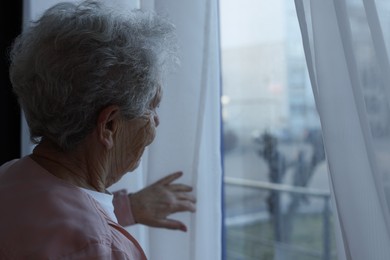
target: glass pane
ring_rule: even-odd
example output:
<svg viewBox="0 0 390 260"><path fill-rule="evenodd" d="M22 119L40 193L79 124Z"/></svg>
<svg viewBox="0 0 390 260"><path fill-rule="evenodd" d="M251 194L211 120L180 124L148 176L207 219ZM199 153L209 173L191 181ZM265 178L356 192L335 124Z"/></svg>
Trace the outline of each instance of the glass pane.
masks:
<svg viewBox="0 0 390 260"><path fill-rule="evenodd" d="M226 259L276 259L280 260L297 259L301 260L312 259L337 259L333 231L333 219L330 203L327 171L320 124L308 76L294 2L290 0L220 0L220 13L223 93L221 100L223 108L225 191L225 251Z"/></svg>

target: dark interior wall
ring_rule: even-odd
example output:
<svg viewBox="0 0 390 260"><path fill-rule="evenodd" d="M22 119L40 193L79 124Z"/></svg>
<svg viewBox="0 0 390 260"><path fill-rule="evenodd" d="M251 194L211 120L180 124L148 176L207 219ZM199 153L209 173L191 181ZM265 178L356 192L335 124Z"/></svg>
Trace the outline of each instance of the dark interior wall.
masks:
<svg viewBox="0 0 390 260"><path fill-rule="evenodd" d="M8 69L9 64L8 53L10 45L15 37L21 32L22 24L22 12L23 14L22 4L23 0L14 0L10 1L0 1L0 50L1 54L0 63L0 139L0 165L9 160L20 157L20 128L21 130L20 110L16 99L12 91L11 84L9 80Z"/></svg>

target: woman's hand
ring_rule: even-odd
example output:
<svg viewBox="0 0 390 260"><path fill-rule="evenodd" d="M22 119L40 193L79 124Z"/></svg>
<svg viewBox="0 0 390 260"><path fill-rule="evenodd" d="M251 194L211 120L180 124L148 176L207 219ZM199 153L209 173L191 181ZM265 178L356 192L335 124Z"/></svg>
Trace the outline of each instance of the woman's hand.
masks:
<svg viewBox="0 0 390 260"><path fill-rule="evenodd" d="M183 175L183 172L175 172L163 178L141 190L135 193L130 194L129 198L131 202L131 207L134 218L136 222L142 224L154 227L160 227L169 229L187 231L187 227L182 222L172 219L166 218L170 215L177 212L184 212L186 211L195 212L196 208L195 205L196 201L195 197L191 194L192 187L184 184L171 183Z"/></svg>

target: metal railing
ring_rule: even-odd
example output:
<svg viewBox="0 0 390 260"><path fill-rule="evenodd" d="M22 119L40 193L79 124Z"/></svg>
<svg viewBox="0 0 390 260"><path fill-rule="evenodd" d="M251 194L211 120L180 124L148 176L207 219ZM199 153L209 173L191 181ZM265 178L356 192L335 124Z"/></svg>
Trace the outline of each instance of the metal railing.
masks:
<svg viewBox="0 0 390 260"><path fill-rule="evenodd" d="M330 230L331 227L330 222L331 215L330 202L330 191L308 188L304 187L300 187L283 184L274 183L259 181L245 179L229 177L225 177L224 182L225 184L243 187L266 190L280 193L282 192L289 193L295 195L300 195L316 197L323 199L324 202L322 210L322 235L323 239L322 244L322 249L321 256L322 260L330 260L332 254L331 250L330 235L331 235ZM281 228L277 226L282 220L280 219L281 215L277 210L276 215L276 223L275 233ZM294 250L294 248L288 245L284 244L284 246L290 247L290 250ZM297 249L298 251L302 249Z"/></svg>

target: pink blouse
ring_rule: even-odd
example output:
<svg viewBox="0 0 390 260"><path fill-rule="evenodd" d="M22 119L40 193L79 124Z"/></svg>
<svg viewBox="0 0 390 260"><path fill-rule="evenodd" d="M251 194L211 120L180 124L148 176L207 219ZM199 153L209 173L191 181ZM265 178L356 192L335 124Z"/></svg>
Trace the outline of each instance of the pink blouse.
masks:
<svg viewBox="0 0 390 260"><path fill-rule="evenodd" d="M98 203L89 195L78 188L59 179L48 172L28 156L21 159L8 162L0 167L0 259L118 259L145 260L146 256L137 241L120 225L112 221ZM127 199L123 201L125 193L122 191L114 195L114 204L122 206L121 212L128 212L130 208ZM119 222L130 224L133 220L123 217L118 217Z"/></svg>

